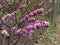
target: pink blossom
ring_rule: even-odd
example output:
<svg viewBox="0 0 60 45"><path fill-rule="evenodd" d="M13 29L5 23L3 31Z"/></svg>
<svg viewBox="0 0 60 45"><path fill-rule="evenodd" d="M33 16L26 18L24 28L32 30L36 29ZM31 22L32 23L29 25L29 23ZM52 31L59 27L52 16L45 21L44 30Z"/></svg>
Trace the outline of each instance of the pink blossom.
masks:
<svg viewBox="0 0 60 45"><path fill-rule="evenodd" d="M44 3L45 2L42 2L38 5L41 7Z"/></svg>
<svg viewBox="0 0 60 45"><path fill-rule="evenodd" d="M20 11L25 7L27 6L22 4L21 4L17 10L18 12L22 12Z"/></svg>
<svg viewBox="0 0 60 45"><path fill-rule="evenodd" d="M17 31L16 29L16 34L26 34L28 32L24 29L18 29Z"/></svg>
<svg viewBox="0 0 60 45"><path fill-rule="evenodd" d="M44 15L48 15L52 10L54 8L51 8L47 10L44 14Z"/></svg>

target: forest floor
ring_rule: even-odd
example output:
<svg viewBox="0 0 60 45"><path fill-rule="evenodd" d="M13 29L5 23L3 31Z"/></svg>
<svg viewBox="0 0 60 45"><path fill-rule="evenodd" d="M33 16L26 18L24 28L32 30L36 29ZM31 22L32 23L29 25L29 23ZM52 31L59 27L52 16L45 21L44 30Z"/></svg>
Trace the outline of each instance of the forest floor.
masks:
<svg viewBox="0 0 60 45"><path fill-rule="evenodd" d="M58 15L58 17L56 19L57 24L56 29L56 34L55 35L57 43L56 45L60 45L60 15Z"/></svg>

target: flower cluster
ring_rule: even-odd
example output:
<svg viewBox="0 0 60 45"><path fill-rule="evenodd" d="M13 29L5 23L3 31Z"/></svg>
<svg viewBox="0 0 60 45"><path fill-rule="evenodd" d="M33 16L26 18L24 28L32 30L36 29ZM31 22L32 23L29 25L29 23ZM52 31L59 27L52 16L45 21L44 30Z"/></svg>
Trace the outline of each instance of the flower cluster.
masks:
<svg viewBox="0 0 60 45"><path fill-rule="evenodd" d="M8 38L9 34L4 28L1 32L1 34L5 36L6 37L7 36Z"/></svg>
<svg viewBox="0 0 60 45"><path fill-rule="evenodd" d="M9 33L5 30L2 30L1 33L2 34L6 34Z"/></svg>
<svg viewBox="0 0 60 45"><path fill-rule="evenodd" d="M38 5L41 7L44 3L45 2L42 2Z"/></svg>
<svg viewBox="0 0 60 45"><path fill-rule="evenodd" d="M44 27L48 27L49 25L50 24L46 21L41 21L43 22L35 22L27 25L25 28L16 30L16 34L25 34L37 29Z"/></svg>
<svg viewBox="0 0 60 45"><path fill-rule="evenodd" d="M16 15L14 12L10 14L7 14L7 18L14 19L15 19Z"/></svg>
<svg viewBox="0 0 60 45"><path fill-rule="evenodd" d="M52 8L48 9L44 14L44 15L48 15L52 10Z"/></svg>
<svg viewBox="0 0 60 45"><path fill-rule="evenodd" d="M17 10L18 12L22 12L20 11L25 7L27 6L22 4L21 4Z"/></svg>
<svg viewBox="0 0 60 45"><path fill-rule="evenodd" d="M44 9L42 8L38 9L37 9L31 12L27 15L25 16L21 19L20 18L20 23L24 22L25 21L34 16L36 16L36 15L44 12Z"/></svg>
<svg viewBox="0 0 60 45"><path fill-rule="evenodd" d="M0 19L2 19L4 21L7 19L11 20L15 19L16 15L14 11L13 13L10 14L10 13Z"/></svg>

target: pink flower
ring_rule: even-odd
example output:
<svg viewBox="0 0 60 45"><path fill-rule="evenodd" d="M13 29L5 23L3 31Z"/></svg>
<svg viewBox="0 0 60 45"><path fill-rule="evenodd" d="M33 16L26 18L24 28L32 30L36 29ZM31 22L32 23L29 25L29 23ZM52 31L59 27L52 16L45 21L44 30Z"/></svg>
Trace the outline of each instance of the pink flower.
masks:
<svg viewBox="0 0 60 45"><path fill-rule="evenodd" d="M44 12L44 9L42 8L38 9L37 10L38 15L39 14Z"/></svg>
<svg viewBox="0 0 60 45"><path fill-rule="evenodd" d="M10 18L13 16L9 13L8 15L7 13L7 17Z"/></svg>
<svg viewBox="0 0 60 45"><path fill-rule="evenodd" d="M26 5L22 5L22 3L19 7L19 9L23 9Z"/></svg>
<svg viewBox="0 0 60 45"><path fill-rule="evenodd" d="M33 29L33 25L31 24L27 25L24 29L30 30L28 29Z"/></svg>
<svg viewBox="0 0 60 45"><path fill-rule="evenodd" d="M24 29L18 29L17 31L16 29L16 34L21 34L22 35L27 33L28 32Z"/></svg>
<svg viewBox="0 0 60 45"><path fill-rule="evenodd" d="M28 17L31 17L35 14L32 12L31 11L28 15L30 16Z"/></svg>
<svg viewBox="0 0 60 45"><path fill-rule="evenodd" d="M22 12L20 11L25 7L27 6L22 4L21 4L17 10L18 12Z"/></svg>
<svg viewBox="0 0 60 45"><path fill-rule="evenodd" d="M14 11L13 13L9 14L11 13L7 14L6 18L11 20L15 19L16 15Z"/></svg>
<svg viewBox="0 0 60 45"><path fill-rule="evenodd" d="M38 10L34 10L33 12L34 16L38 14L37 11Z"/></svg>
<svg viewBox="0 0 60 45"><path fill-rule="evenodd" d="M43 20L43 25L41 26L48 27L49 23L50 22L44 21Z"/></svg>
<svg viewBox="0 0 60 45"><path fill-rule="evenodd" d="M37 19L38 18L29 18L28 21L32 21L31 20L35 22Z"/></svg>
<svg viewBox="0 0 60 45"><path fill-rule="evenodd" d="M38 5L41 7L44 3L45 2L42 2Z"/></svg>
<svg viewBox="0 0 60 45"><path fill-rule="evenodd" d="M52 10L54 8L51 8L47 10L44 14L44 15L48 15Z"/></svg>
<svg viewBox="0 0 60 45"><path fill-rule="evenodd" d="M11 13L13 19L15 19L16 15L14 11L13 13Z"/></svg>
<svg viewBox="0 0 60 45"><path fill-rule="evenodd" d="M34 23L33 28L36 29L40 28L40 23Z"/></svg>
<svg viewBox="0 0 60 45"><path fill-rule="evenodd" d="M22 29L18 29L17 31L16 29L16 34L19 34Z"/></svg>
<svg viewBox="0 0 60 45"><path fill-rule="evenodd" d="M52 8L51 8L47 11L50 12L52 11Z"/></svg>
<svg viewBox="0 0 60 45"><path fill-rule="evenodd" d="M7 31L3 29L1 32L2 35L9 37L10 36L8 32Z"/></svg>
<svg viewBox="0 0 60 45"><path fill-rule="evenodd" d="M2 34L4 34L8 32L6 30L2 30L1 33Z"/></svg>

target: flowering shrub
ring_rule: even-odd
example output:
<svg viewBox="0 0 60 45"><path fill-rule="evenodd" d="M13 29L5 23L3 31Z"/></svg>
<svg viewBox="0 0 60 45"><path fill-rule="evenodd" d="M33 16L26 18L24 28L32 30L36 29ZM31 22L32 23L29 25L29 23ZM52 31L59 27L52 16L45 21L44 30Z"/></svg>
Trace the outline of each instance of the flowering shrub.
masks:
<svg viewBox="0 0 60 45"><path fill-rule="evenodd" d="M21 40L23 41L23 39L21 37L24 37L24 40L25 38L24 35L26 36L26 38L27 40L30 40L28 39L29 38L29 35L31 35L30 39L31 38L31 42L36 43L34 42L33 38L32 38L34 34L34 33L37 33L37 32L40 33L41 29L46 28L47 31L47 27L51 26L49 24L50 22L49 20L47 21L47 20L39 20L38 17L41 16L45 18L44 16L47 16L54 9L52 7L46 11L45 11L46 9L43 6L46 3L43 1L42 3L41 1L37 1L38 3L35 5L36 6L36 8L35 8L33 3L34 1L26 1L26 2L25 1L21 1L21 3L17 3L18 6L16 6L17 9L13 10L13 11L8 13L8 11L7 12L5 12L6 14L3 13L5 15L0 18L0 34L3 35L4 38L6 38L7 40L10 40L9 42L9 44L6 45L9 45L10 44L10 45L15 45L15 43L21 43L18 40L20 40L19 38L21 38ZM12 3L12 4L10 3L9 5L15 4L15 2ZM15 39L17 39L17 41L14 42ZM24 45L29 45L29 44L24 44ZM31 23L27 21L31 21ZM22 44L18 44L18 45L22 45ZM33 33L32 36L31 33ZM26 41L23 42L23 43L25 42L26 43ZM26 3L24 4L24 2ZM38 4L38 6L36 6ZM30 12L29 10L31 10ZM12 42L12 44L10 44ZM44 15L44 16L41 15ZM10 41L13 40L13 41ZM7 6L7 7L9 7ZM25 9L23 10L23 9ZM42 19L44 19L42 18ZM26 23L28 23L26 24ZM22 25L24 25L22 26ZM21 27L19 28L19 27ZM35 31L37 31L35 32ZM28 35L28 34L30 34ZM39 35L37 34L37 35ZM36 3L36 2L35 2ZM40 3L41 2L41 3ZM32 6L33 5L33 6ZM18 7L18 8L17 7ZM12 10L12 9L11 10ZM27 10L26 10L27 9ZM26 11L25 10L26 10ZM27 13L26 12L27 12ZM25 14L26 13L26 14ZM31 21L32 20L32 21ZM39 32L38 31L39 31ZM26 35L25 35L26 34ZM27 35L28 35L28 36ZM9 37L9 38L8 38ZM11 39L11 40L10 39ZM32 45L33 45L33 44Z"/></svg>

